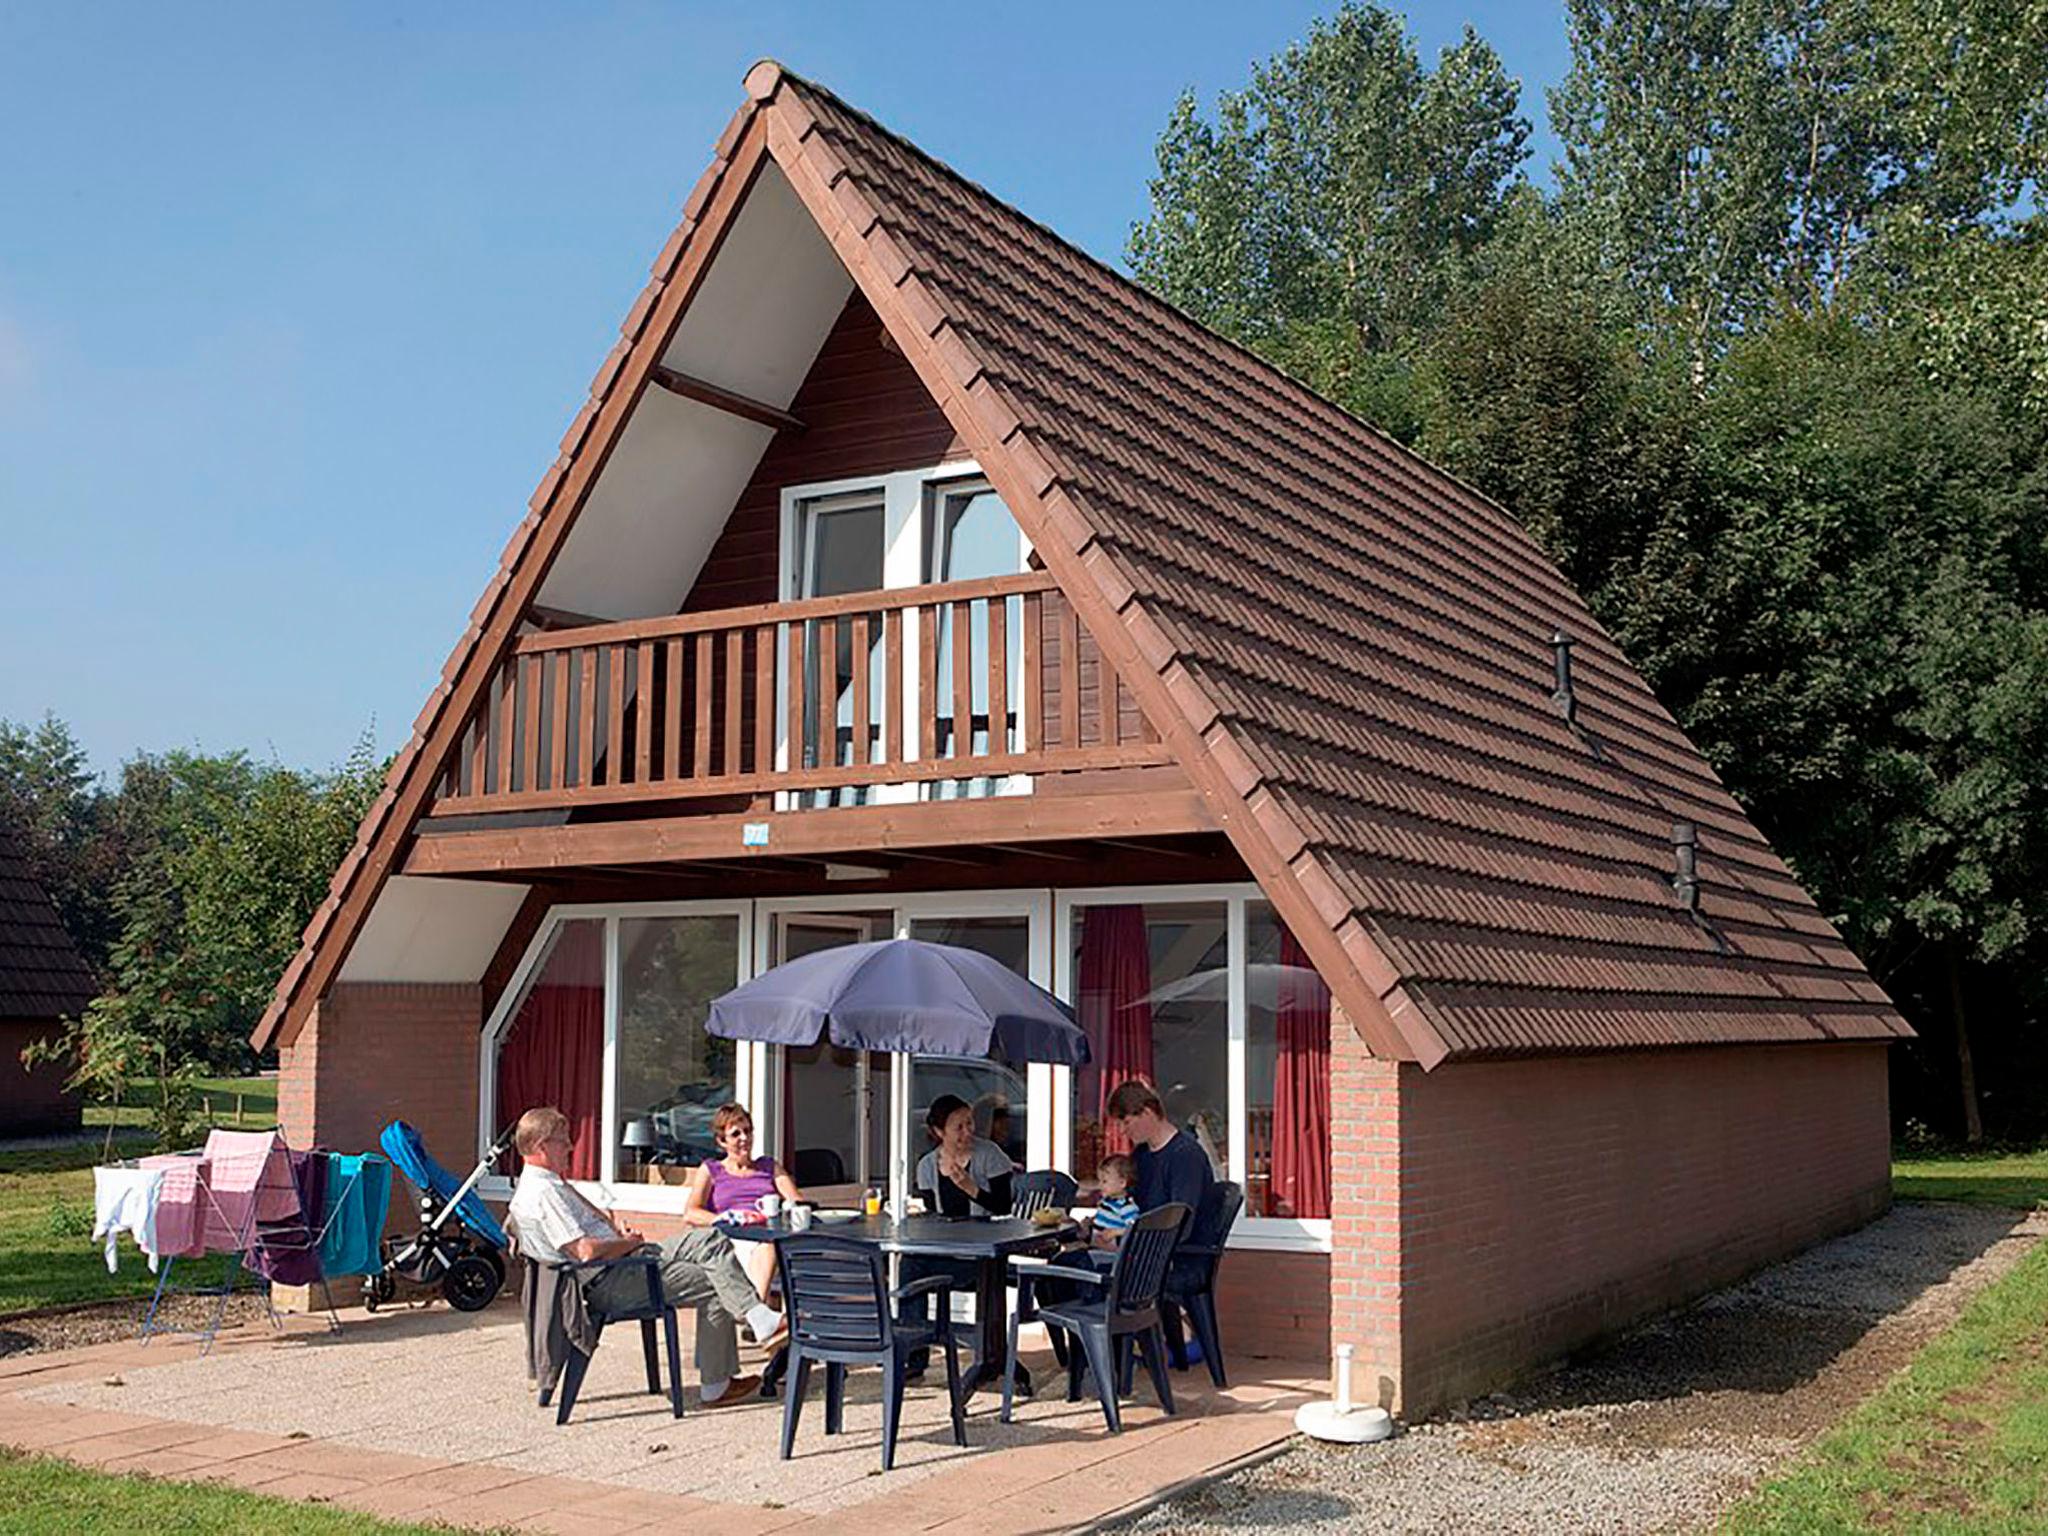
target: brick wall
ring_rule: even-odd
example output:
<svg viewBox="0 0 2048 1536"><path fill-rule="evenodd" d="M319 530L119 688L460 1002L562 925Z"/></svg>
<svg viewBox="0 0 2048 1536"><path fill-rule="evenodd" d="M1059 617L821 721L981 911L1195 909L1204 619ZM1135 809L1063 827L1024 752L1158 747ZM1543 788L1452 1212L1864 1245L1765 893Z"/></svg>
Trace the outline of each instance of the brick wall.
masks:
<svg viewBox="0 0 2048 1536"><path fill-rule="evenodd" d="M1400 1407L1411 1416L1502 1383L1524 1368L1645 1315L1681 1302L1881 1212L1889 1201L1887 1058L1882 1044L1705 1049L1400 1070Z"/></svg>
<svg viewBox="0 0 2048 1536"><path fill-rule="evenodd" d="M431 1153L447 1167L464 1173L474 1161L477 1129L477 1055L481 1025L481 991L475 984L340 983L317 1006L295 1043L280 1050L280 1121L292 1146L320 1144L348 1152L373 1148L383 1126L396 1117L418 1127Z"/></svg>
<svg viewBox="0 0 2048 1536"><path fill-rule="evenodd" d="M1399 1195L1401 1105L1398 1067L1372 1057L1339 1005L1333 1004L1331 1067L1332 1184L1329 1341L1353 1345L1353 1389L1358 1401L1396 1408L1401 1370L1401 1241Z"/></svg>
<svg viewBox="0 0 2048 1536"><path fill-rule="evenodd" d="M46 1062L29 1071L22 1066L20 1054L31 1042L59 1032L60 1026L51 1020L0 1020L0 1136L24 1136L61 1133L78 1129L82 1122L82 1098L64 1087L71 1068L65 1062Z"/></svg>
<svg viewBox="0 0 2048 1536"><path fill-rule="evenodd" d="M1228 1249L1219 1267L1216 1292L1219 1324L1226 1361L1246 1357L1275 1358L1291 1362L1314 1363L1328 1359L1331 1316L1329 1256L1322 1253Z"/></svg>

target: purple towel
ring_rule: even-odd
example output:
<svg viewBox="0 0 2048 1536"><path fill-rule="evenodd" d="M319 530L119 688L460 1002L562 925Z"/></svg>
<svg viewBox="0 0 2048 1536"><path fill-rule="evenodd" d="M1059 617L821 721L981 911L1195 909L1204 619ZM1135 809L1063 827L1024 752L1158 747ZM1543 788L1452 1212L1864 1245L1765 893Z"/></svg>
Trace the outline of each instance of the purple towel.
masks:
<svg viewBox="0 0 2048 1536"><path fill-rule="evenodd" d="M319 1213L324 1207L326 1156L293 1150L290 1154L292 1178L298 1194L299 1212L277 1221L261 1221L247 1258L248 1266L276 1283L299 1285L317 1284L323 1277L319 1254L319 1236L304 1213Z"/></svg>

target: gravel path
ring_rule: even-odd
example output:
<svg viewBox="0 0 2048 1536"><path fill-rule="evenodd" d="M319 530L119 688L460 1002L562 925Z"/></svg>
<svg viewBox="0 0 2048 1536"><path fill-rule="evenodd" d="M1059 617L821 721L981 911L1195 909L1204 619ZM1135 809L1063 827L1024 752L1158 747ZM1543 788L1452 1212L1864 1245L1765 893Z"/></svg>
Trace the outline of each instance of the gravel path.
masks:
<svg viewBox="0 0 2048 1536"><path fill-rule="evenodd" d="M131 1298L15 1315L0 1320L0 1357L38 1351L62 1350L137 1338L149 1299ZM167 1297L157 1316L159 1328L198 1331L210 1322L217 1302L208 1298ZM224 1329L261 1322L269 1315L263 1295L246 1291L229 1298L220 1326Z"/></svg>
<svg viewBox="0 0 2048 1536"><path fill-rule="evenodd" d="M1380 1446L1344 1450L1301 1440L1281 1456L1152 1511L1125 1529L1181 1533L1289 1531L1631 1533L1689 1531L1708 1522L1910 1360L1982 1288L2008 1271L2048 1230L2048 1213L1908 1202L1857 1233L1830 1241L1508 1392L1473 1402Z"/></svg>

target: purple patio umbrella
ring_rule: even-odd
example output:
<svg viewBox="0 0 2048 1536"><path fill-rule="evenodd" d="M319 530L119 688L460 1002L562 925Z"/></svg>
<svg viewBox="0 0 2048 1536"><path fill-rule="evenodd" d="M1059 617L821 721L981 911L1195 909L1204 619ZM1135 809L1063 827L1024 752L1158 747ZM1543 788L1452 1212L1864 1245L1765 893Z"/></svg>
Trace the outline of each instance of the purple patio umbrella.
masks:
<svg viewBox="0 0 2048 1536"><path fill-rule="evenodd" d="M899 1219L906 1213L910 1170L909 1133L910 1057L914 1054L998 1056L1010 1061L1082 1065L1089 1060L1088 1040L1067 1005L986 955L968 949L903 938L832 948L786 962L714 1000L705 1027L715 1037L802 1047L826 1038L841 1048L890 1054L890 1212Z"/></svg>
<svg viewBox="0 0 2048 1536"><path fill-rule="evenodd" d="M1084 1065L1089 1059L1089 1043L1068 1005L987 955L965 948L909 939L894 939L829 948L780 965L720 996L711 1004L706 1030L715 1037L801 1047L827 1037L835 1046L861 1051L995 1057L1010 1061Z"/></svg>

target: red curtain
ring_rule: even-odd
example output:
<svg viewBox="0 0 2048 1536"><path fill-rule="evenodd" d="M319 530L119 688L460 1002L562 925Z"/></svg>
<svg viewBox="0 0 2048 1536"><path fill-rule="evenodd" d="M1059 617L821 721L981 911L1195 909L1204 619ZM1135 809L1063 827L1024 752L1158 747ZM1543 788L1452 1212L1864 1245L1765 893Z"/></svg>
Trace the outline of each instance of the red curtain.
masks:
<svg viewBox="0 0 2048 1536"><path fill-rule="evenodd" d="M1291 932L1282 927L1280 948L1281 974L1277 1004L1277 1054L1274 1085L1272 1192L1273 1214L1301 1218L1327 1218L1330 1213L1330 994Z"/></svg>
<svg viewBox="0 0 2048 1536"><path fill-rule="evenodd" d="M1142 907L1135 905L1085 906L1080 943L1077 1015L1090 1043L1091 1063L1081 1071L1078 1113L1084 1121L1092 1120L1097 1136L1093 1161L1084 1155L1079 1161L1083 1174L1093 1172L1094 1160L1112 1153L1129 1153L1129 1143L1107 1116L1107 1101L1118 1085L1132 1077L1154 1082L1149 941Z"/></svg>
<svg viewBox="0 0 2048 1536"><path fill-rule="evenodd" d="M568 1176L579 1179L597 1179L600 1165L604 1011L602 922L579 920L566 923L504 1039L498 1061L498 1114L506 1122L529 1109L553 1104L568 1117L574 1144Z"/></svg>

